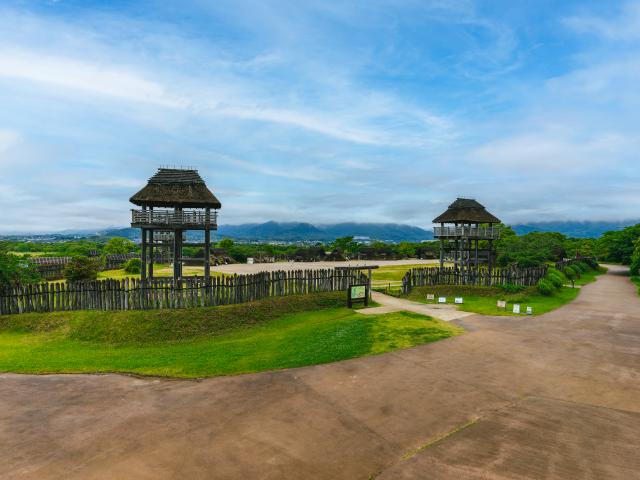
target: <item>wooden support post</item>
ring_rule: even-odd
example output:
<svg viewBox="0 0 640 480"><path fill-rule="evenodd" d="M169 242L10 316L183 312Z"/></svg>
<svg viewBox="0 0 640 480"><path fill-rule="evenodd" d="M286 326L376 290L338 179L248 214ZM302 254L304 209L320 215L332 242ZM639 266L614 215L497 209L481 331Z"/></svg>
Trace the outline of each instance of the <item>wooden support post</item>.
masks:
<svg viewBox="0 0 640 480"><path fill-rule="evenodd" d="M475 260L476 274L479 274L479 258L478 260L479 254L479 239L476 239L475 244Z"/></svg>
<svg viewBox="0 0 640 480"><path fill-rule="evenodd" d="M147 230L143 227L141 231L142 232L141 257L142 262L141 263L141 279L146 281L147 275Z"/></svg>
<svg viewBox="0 0 640 480"><path fill-rule="evenodd" d="M208 285L210 278L210 238L210 229L207 227L205 230L205 238L204 257L205 255L204 262L204 271L205 281Z"/></svg>
<svg viewBox="0 0 640 480"><path fill-rule="evenodd" d="M174 282L178 281L180 277L180 271L179 267L180 261L180 250L181 250L179 237L181 237L181 232L178 230L174 230L173 255L173 274Z"/></svg>
<svg viewBox="0 0 640 480"><path fill-rule="evenodd" d="M149 258L148 273L148 277L149 279L153 279L154 271L153 273L154 263L154 246L153 229L148 229L149 245Z"/></svg>
<svg viewBox="0 0 640 480"><path fill-rule="evenodd" d="M443 234L444 234L444 223L441 223L441 228L442 228L441 232L440 245L440 271L442 271L444 267L444 244L445 246Z"/></svg>

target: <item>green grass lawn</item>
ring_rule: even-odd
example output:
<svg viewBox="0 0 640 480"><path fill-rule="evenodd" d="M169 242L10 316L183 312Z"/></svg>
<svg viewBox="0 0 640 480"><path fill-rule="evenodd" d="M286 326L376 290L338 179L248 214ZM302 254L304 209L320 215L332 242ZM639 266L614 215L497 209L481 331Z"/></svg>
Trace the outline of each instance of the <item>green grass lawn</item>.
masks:
<svg viewBox="0 0 640 480"><path fill-rule="evenodd" d="M638 286L638 293L640 296L640 276L632 276L631 279L632 282Z"/></svg>
<svg viewBox="0 0 640 480"><path fill-rule="evenodd" d="M411 264L407 265L391 265L383 266L378 269L372 270L372 283L378 282L401 281L407 271L413 268L427 268L434 267L437 265L427 264Z"/></svg>
<svg viewBox="0 0 640 480"><path fill-rule="evenodd" d="M530 287L522 292L514 294L508 294L496 287L452 286L438 286L434 287L415 287L407 298L424 303L435 303L426 299L426 295L431 292L437 296L447 296L447 303L453 303L455 296L463 297L464 304L458 306L460 310L488 315L519 315L513 313L513 304L521 304L521 315L526 314L526 307L530 306L533 310L533 315L539 315L556 309L575 299L580 292L580 288L563 287L550 296L540 295L535 287ZM575 282L576 286L581 286L595 281L597 276L604 273L606 269L587 272L582 274L580 279ZM497 300L507 300L507 309L498 309Z"/></svg>
<svg viewBox="0 0 640 480"><path fill-rule="evenodd" d="M0 372L49 373L116 372L179 377L201 377L245 373L310 365L381 353L438 340L462 333L461 329L451 324L412 313L402 312L380 315L363 315L338 305L344 303L341 295L329 294L313 301L301 296L242 305L220 307L144 312L62 312L58 314L37 314L13 315L0 319Z"/></svg>
<svg viewBox="0 0 640 480"><path fill-rule="evenodd" d="M594 282L596 279L596 277L604 273L606 273L607 269L601 266L598 270L591 270L587 272L583 272L580 278L575 280L574 284L577 286L582 286Z"/></svg>

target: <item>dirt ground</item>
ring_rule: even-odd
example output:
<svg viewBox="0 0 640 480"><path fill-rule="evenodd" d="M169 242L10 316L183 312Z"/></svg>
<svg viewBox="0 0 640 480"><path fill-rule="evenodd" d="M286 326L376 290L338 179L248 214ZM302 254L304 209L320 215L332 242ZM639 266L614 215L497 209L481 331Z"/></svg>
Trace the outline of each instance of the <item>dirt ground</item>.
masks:
<svg viewBox="0 0 640 480"><path fill-rule="evenodd" d="M405 260L368 260L337 262L285 262L254 264L242 264L220 265L212 267L212 271L226 273L247 274L265 271L290 270L321 269L333 268L343 266L360 266L375 265L382 266L430 264L437 264L440 260L431 260L407 259Z"/></svg>
<svg viewBox="0 0 640 480"><path fill-rule="evenodd" d="M576 302L540 317L483 317L476 315L455 320L469 331L462 336L393 353L304 368L198 381L142 379L118 375L0 375L0 477L4 479L387 479L640 479L640 299L628 278L619 275L622 267L612 267L611 272L583 288Z"/></svg>

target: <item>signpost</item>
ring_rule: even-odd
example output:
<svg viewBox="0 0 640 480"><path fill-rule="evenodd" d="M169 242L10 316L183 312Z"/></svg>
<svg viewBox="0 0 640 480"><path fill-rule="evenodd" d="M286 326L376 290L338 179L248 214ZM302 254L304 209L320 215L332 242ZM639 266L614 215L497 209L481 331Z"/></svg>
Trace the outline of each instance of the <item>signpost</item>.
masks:
<svg viewBox="0 0 640 480"><path fill-rule="evenodd" d="M336 267L335 271L344 271L355 272L359 274L364 270L367 270L368 274L366 278L366 283L353 284L349 285L347 292L348 300L348 308L352 307L353 300L358 301L363 301L366 307L368 304L371 290L372 270L380 268L376 265L364 265L362 266L352 266ZM352 299L352 287L364 287L364 293L362 293L362 289L356 289L356 293L353 294L358 296ZM360 295L364 295L365 297L361 299ZM357 275L361 277L362 275Z"/></svg>
<svg viewBox="0 0 640 480"><path fill-rule="evenodd" d="M439 297L438 299L438 303L446 303L446 297Z"/></svg>
<svg viewBox="0 0 640 480"><path fill-rule="evenodd" d="M463 304L463 297L455 297L455 304Z"/></svg>
<svg viewBox="0 0 640 480"><path fill-rule="evenodd" d="M499 308L506 309L507 303L505 300L498 300L497 303L497 308Z"/></svg>
<svg viewBox="0 0 640 480"><path fill-rule="evenodd" d="M368 306L369 294L369 289L367 284L354 284L348 286L348 299L347 297L348 308L352 308L354 303L363 302L365 306Z"/></svg>
<svg viewBox="0 0 640 480"><path fill-rule="evenodd" d="M520 304L514 304L513 307L513 313L518 314L520 314Z"/></svg>
<svg viewBox="0 0 640 480"><path fill-rule="evenodd" d="M435 301L435 294L427 294L426 297L428 301Z"/></svg>

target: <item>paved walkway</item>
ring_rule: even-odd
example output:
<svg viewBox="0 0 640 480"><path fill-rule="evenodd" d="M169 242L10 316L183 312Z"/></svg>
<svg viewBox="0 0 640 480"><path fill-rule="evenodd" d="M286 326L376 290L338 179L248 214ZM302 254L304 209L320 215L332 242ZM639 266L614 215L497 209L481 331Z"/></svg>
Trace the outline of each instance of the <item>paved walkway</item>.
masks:
<svg viewBox="0 0 640 480"><path fill-rule="evenodd" d="M395 297L376 292L372 292L372 299L382 306L358 310L359 313L366 314L377 314L388 313L398 311L408 311L426 315L446 321L458 320L475 314L472 313L460 311L452 304L425 304Z"/></svg>
<svg viewBox="0 0 640 480"><path fill-rule="evenodd" d="M625 479L640 479L640 299L627 278L617 275L617 268L581 290L578 300L554 312L533 318L471 316L455 321L469 329L465 335L406 350L331 364L267 373L193 381L142 379L118 375L56 375L50 376L0 375L0 476L4 479L369 479Z"/></svg>

